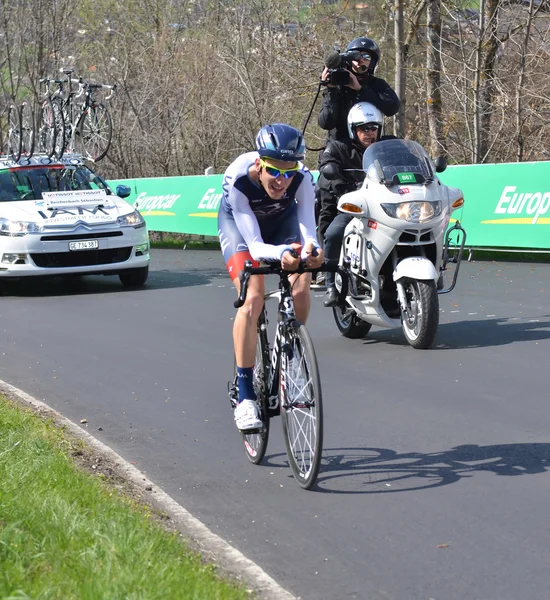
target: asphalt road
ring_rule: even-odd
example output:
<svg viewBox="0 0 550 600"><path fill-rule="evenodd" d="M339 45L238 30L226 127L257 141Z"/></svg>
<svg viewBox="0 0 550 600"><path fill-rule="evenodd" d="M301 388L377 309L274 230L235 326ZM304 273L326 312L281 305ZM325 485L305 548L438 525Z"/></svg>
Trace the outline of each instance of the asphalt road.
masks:
<svg viewBox="0 0 550 600"><path fill-rule="evenodd" d="M87 430L128 460L209 527L263 567L279 583L304 600L336 600L354 598L369 600L537 600L548 596L550 554L548 504L550 445L550 418L547 365L550 354L550 265L475 262L463 264L456 291L440 297L441 323L434 349L425 352L408 347L400 330L373 329L366 340L347 340L339 335L329 309L324 309L318 292L308 325L316 347L322 376L325 405L325 450L318 488L303 492L293 480L285 457L280 422L274 421L265 465L255 467L246 460L225 393L232 368L231 332L234 294L218 252L154 250L149 287L140 291L124 291L116 278L90 277L79 283L30 282L0 287L1 379L44 401L78 424L85 417Z"/></svg>

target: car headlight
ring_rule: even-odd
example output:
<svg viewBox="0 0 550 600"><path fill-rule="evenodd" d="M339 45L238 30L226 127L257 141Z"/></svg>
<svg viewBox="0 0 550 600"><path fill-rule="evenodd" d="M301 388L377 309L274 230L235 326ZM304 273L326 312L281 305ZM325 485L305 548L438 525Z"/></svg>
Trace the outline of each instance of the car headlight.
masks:
<svg viewBox="0 0 550 600"><path fill-rule="evenodd" d="M441 213L441 201L430 202L424 201L412 201L396 204L380 204L388 216L414 223L424 223L440 215Z"/></svg>
<svg viewBox="0 0 550 600"><path fill-rule="evenodd" d="M133 212L123 216L119 217L118 220L119 225L124 226L130 226L136 228L140 228L145 226L145 221L140 212L135 209Z"/></svg>
<svg viewBox="0 0 550 600"><path fill-rule="evenodd" d="M15 221L4 218L0 218L0 235L7 236L20 237L30 233L39 233L43 231L43 226L35 222Z"/></svg>

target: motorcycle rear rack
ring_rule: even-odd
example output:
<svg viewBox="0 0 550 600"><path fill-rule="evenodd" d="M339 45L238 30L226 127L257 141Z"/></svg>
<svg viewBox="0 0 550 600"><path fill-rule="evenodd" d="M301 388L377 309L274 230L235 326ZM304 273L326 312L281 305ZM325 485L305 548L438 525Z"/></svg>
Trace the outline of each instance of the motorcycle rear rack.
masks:
<svg viewBox="0 0 550 600"><path fill-rule="evenodd" d="M449 263L456 264L453 278L450 287L438 290L438 294L445 294L451 292L455 287L461 262L466 240L466 232L457 220L454 225L447 230L443 249L442 264L439 271L442 273L446 270ZM457 239L451 250L451 235L456 232L458 234ZM460 239L460 245L457 243Z"/></svg>

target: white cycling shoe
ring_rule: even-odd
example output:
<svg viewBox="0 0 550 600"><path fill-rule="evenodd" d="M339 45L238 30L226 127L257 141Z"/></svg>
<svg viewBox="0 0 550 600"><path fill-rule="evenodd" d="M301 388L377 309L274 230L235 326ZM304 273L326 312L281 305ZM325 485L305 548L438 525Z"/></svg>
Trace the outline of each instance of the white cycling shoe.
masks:
<svg viewBox="0 0 550 600"><path fill-rule="evenodd" d="M259 417L259 411L257 403L253 400L245 399L238 404L234 411L234 417L237 428L241 431L245 431L263 428L263 423Z"/></svg>

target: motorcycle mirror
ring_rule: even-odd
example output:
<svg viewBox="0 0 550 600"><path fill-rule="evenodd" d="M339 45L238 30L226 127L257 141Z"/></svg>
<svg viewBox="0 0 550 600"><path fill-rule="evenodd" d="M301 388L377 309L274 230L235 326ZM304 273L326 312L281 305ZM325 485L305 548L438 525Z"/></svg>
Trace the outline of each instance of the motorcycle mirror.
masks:
<svg viewBox="0 0 550 600"><path fill-rule="evenodd" d="M434 161L437 174L438 173L440 173L446 170L447 166L447 161L445 157L443 156L438 156Z"/></svg>

